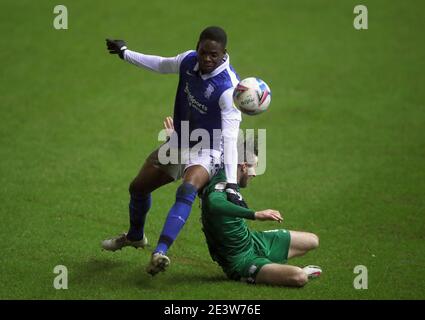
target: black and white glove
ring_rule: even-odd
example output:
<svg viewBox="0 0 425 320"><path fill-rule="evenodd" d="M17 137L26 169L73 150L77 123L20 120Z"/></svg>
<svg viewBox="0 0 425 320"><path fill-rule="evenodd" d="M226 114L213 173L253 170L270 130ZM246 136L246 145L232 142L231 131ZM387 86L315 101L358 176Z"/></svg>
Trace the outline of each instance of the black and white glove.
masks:
<svg viewBox="0 0 425 320"><path fill-rule="evenodd" d="M242 196L239 191L239 188L237 184L229 183L226 184L226 189L225 189L227 196L227 200L235 204L245 208L249 208L248 207Z"/></svg>
<svg viewBox="0 0 425 320"><path fill-rule="evenodd" d="M127 48L126 43L124 40L116 40L106 39L107 46L107 50L108 48L110 54L118 54L121 59L124 59L124 52Z"/></svg>

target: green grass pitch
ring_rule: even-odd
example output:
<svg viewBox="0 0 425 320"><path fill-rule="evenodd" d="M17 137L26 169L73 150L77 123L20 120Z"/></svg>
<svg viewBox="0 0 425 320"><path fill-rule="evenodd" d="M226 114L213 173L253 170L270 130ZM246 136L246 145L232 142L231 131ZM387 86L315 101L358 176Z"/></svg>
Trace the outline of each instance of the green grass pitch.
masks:
<svg viewBox="0 0 425 320"><path fill-rule="evenodd" d="M0 299L425 299L425 231L425 47L423 39L425 5L423 1L367 0L360 2L368 7L368 30L353 29L354 8L360 1L349 0L289 1L218 0L213 3L200 1L59 1L68 7L68 30L53 29L54 8L58 1L2 0L0 14L1 38L0 125ZM164 117L172 113L177 76L154 74L127 64L106 52L105 37L124 38L132 49L146 53L170 56L194 47L200 31L210 24L222 25L228 33L231 62L241 77L258 76L269 84L274 95L269 112L255 117L244 116L242 128L267 128L267 170L243 193L249 204L256 209L275 208L284 213L284 226L289 229L316 232L321 238L320 249L292 262L297 265L316 264L323 267L323 277L299 290L249 285L227 281L217 265L210 259L199 223L200 211L196 203L185 227L170 251L171 265L167 272L152 279L144 270L151 251L129 249L114 253L100 251L100 240L128 229L128 185L151 150L158 145L157 134ZM146 230L150 243L155 245L177 187L176 183L155 192ZM55 265L65 265L69 271L68 290L56 290L53 286ZM356 290L353 286L356 265L365 265L368 270L368 290ZM275 223L249 222L257 230L274 229Z"/></svg>

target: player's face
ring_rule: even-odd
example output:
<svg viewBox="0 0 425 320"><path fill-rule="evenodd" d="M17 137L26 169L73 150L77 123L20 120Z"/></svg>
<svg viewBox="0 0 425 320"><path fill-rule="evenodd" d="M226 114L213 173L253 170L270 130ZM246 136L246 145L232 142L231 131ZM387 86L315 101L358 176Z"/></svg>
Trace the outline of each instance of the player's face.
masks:
<svg viewBox="0 0 425 320"><path fill-rule="evenodd" d="M221 44L215 41L211 40L204 40L199 43L197 50L198 56L199 69L203 74L210 73L214 70L220 65L222 64L224 55L226 54L226 51Z"/></svg>
<svg viewBox="0 0 425 320"><path fill-rule="evenodd" d="M239 187L244 188L248 186L250 180L256 176L255 169L256 165L251 165L245 162L241 165L237 166L239 167L238 174L238 181Z"/></svg>

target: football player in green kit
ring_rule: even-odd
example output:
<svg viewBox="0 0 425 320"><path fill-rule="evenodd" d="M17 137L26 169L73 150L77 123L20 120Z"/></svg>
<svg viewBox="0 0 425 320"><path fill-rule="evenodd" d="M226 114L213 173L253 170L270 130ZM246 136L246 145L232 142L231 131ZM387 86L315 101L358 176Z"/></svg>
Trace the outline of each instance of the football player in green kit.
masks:
<svg viewBox="0 0 425 320"><path fill-rule="evenodd" d="M269 209L261 211L257 211L234 204L227 200L225 191L226 179L224 170L220 170L203 190L202 199L202 219L203 229L212 259L220 265L229 279L251 283L285 286L303 287L310 279L319 277L322 271L320 267L314 266L307 266L303 268L286 264L289 258L303 255L307 252L318 247L320 239L313 233L294 231L279 229L260 232L249 229L244 219L264 221L268 220L281 222L282 218L279 211ZM255 168L257 164L257 154L248 156L249 151L239 153L246 155L243 163L238 164L238 183L241 188L247 187L249 180L255 176ZM248 163L246 159L255 159L254 163Z"/></svg>
<svg viewBox="0 0 425 320"><path fill-rule="evenodd" d="M322 272L320 267L310 265L303 268L286 264L287 260L294 257L303 255L309 251L318 247L319 243L319 237L313 233L278 229L260 232L249 230L244 219L264 221L268 220L281 222L282 218L279 211L269 209L261 211L256 211L233 203L227 200L225 170L221 169L204 188L200 196L202 201L202 225L212 259L218 263L229 278L233 280L262 284L301 287L305 285L310 279L319 277ZM251 179L256 176L257 156L257 150L249 151L246 147L246 143L238 143L238 154L245 156L244 161L238 165L237 180L239 187L245 188ZM174 129L172 118L167 117L163 123L169 137Z"/></svg>

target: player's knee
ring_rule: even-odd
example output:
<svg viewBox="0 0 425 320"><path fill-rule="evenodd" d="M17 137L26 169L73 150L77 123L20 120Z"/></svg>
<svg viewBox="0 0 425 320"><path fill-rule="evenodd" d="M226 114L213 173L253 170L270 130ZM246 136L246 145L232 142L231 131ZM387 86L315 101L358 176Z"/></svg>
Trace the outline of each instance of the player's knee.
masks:
<svg viewBox="0 0 425 320"><path fill-rule="evenodd" d="M311 249L309 250L315 249L319 247L319 237L315 234L311 233L310 240L311 245Z"/></svg>
<svg viewBox="0 0 425 320"><path fill-rule="evenodd" d="M296 252L295 256L300 256L305 254L309 251L315 249L319 246L319 237L315 234L307 232L304 232L299 240L300 243L296 244L294 244L295 252Z"/></svg>
<svg viewBox="0 0 425 320"><path fill-rule="evenodd" d="M135 179L130 183L129 188L128 190L130 194L133 194L137 193L137 184Z"/></svg>
<svg viewBox="0 0 425 320"><path fill-rule="evenodd" d="M308 278L307 274L300 268L297 268L296 272L293 274L292 279L293 285L297 287L302 287L308 282Z"/></svg>
<svg viewBox="0 0 425 320"><path fill-rule="evenodd" d="M306 232L303 235L303 246L302 251L304 251L303 254L304 254L311 250L316 249L319 245L319 239L317 235L312 233Z"/></svg>
<svg viewBox="0 0 425 320"><path fill-rule="evenodd" d="M134 179L130 184L128 189L130 194L133 195L137 195L144 196L142 195L147 195L150 193L145 192L144 188L142 183L136 179Z"/></svg>
<svg viewBox="0 0 425 320"><path fill-rule="evenodd" d="M209 176L208 172L205 168L200 165L194 165L196 166L189 167L185 174L183 178L184 183L188 183L195 187L198 190L202 189L208 182L209 180Z"/></svg>

